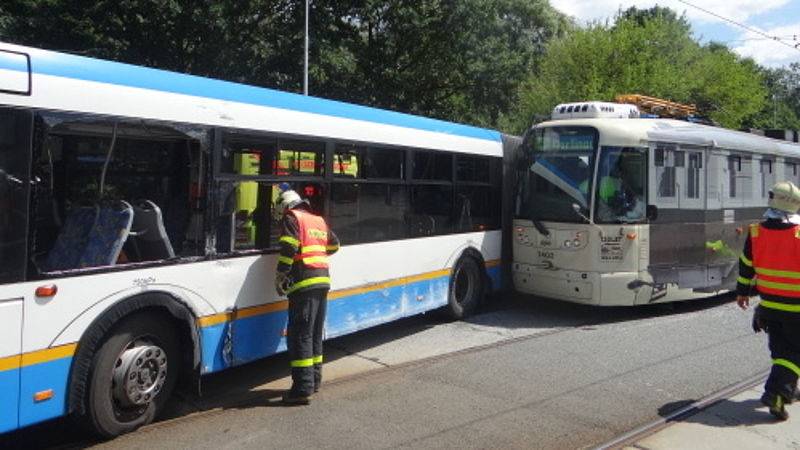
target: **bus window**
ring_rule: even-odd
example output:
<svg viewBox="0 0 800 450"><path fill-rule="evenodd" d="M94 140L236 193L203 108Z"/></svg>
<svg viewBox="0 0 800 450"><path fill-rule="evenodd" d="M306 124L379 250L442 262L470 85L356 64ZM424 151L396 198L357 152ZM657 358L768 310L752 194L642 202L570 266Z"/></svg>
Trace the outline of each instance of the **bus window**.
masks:
<svg viewBox="0 0 800 450"><path fill-rule="evenodd" d="M218 191L219 212L216 224L217 253L222 254L237 252L258 251L277 247L281 229L280 219L273 214L273 208L280 192L277 184L255 181L225 181L220 183ZM308 201L311 211L321 215L324 208L324 190L321 184L309 182L294 182L289 185L303 198Z"/></svg>
<svg viewBox="0 0 800 450"><path fill-rule="evenodd" d="M113 121L90 116L66 114L42 114L41 139L34 150L33 173L40 182L35 185L33 196L32 263L39 275L54 276L61 272L137 262L170 260L204 254L205 244L202 221L204 202L198 198L206 159L203 150L208 133L201 128L194 130L173 128L155 123Z"/></svg>
<svg viewBox="0 0 800 450"><path fill-rule="evenodd" d="M597 223L637 222L644 219L646 206L645 199L645 181L646 169L644 151L640 149L612 147L603 147L597 177Z"/></svg>
<svg viewBox="0 0 800 450"><path fill-rule="evenodd" d="M276 175L291 176L324 176L324 143L318 142L292 141L280 142L276 158L273 162L273 167Z"/></svg>
<svg viewBox="0 0 800 450"><path fill-rule="evenodd" d="M24 277L26 250L27 210L29 161L30 155L32 116L29 112L0 108L0 278L0 284L21 281Z"/></svg>

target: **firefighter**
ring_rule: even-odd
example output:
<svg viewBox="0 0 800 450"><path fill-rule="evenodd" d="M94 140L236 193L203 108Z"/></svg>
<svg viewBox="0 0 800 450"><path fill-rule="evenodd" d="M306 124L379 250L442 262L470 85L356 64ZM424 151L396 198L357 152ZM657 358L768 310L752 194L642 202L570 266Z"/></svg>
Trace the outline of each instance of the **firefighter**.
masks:
<svg viewBox="0 0 800 450"><path fill-rule="evenodd" d="M281 249L276 274L276 289L279 294L288 296L289 304L287 334L287 344L292 376L292 387L282 398L283 403L291 405L309 405L312 394L319 390L322 378L322 343L327 304L327 296L330 286L328 257L339 249L339 240L329 228L323 218L311 212L308 201L302 199L295 191L284 185L275 209L282 220L282 234L279 240Z"/></svg>
<svg viewBox="0 0 800 450"><path fill-rule="evenodd" d="M780 420L789 419L785 405L793 401L797 393L797 382L800 375L800 217L796 214L800 206L800 188L789 182L779 182L770 190L768 208L764 216L765 220L759 224L751 224L743 253L740 258L736 300L740 308L748 309L750 296L759 295L761 300L754 313L753 328L756 332L763 330L768 334L772 363L771 372L766 382L761 402L767 406L771 414Z"/></svg>

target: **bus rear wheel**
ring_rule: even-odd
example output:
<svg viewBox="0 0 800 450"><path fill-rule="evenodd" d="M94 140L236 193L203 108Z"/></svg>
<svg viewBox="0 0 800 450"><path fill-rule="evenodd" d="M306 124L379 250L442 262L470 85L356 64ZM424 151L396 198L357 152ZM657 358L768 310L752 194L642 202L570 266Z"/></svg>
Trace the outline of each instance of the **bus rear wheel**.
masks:
<svg viewBox="0 0 800 450"><path fill-rule="evenodd" d="M465 256L460 259L454 268L451 276L449 290L447 311L450 317L457 320L463 319L473 314L478 307L485 293L485 288L484 275L481 267L474 257Z"/></svg>
<svg viewBox="0 0 800 450"><path fill-rule="evenodd" d="M153 421L168 399L175 385L180 365L179 344L171 323L160 315L140 313L124 319L113 329L110 336L102 345L93 360L86 400L87 410L84 420L89 427L103 437L114 437L134 430Z"/></svg>

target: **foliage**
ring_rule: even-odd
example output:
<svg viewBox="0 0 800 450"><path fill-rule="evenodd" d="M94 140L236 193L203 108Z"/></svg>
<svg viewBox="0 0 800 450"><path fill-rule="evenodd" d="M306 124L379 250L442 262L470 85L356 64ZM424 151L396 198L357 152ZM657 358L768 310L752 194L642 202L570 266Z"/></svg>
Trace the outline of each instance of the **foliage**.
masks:
<svg viewBox="0 0 800 450"><path fill-rule="evenodd" d="M528 126L532 117L546 115L558 103L591 99L612 101L617 94L636 93L697 105L701 112L722 125L734 128L741 126L744 120L762 109L767 95L760 72L752 61L742 60L725 47L712 44L702 46L692 39L690 26L684 17L680 17L668 10L656 7L650 10L641 11L634 8L619 13L613 25L596 23L550 42L537 72L530 75L522 85L519 104L515 114L506 118L505 127L519 131Z"/></svg>
<svg viewBox="0 0 800 450"><path fill-rule="evenodd" d="M531 71L547 40L563 32L569 23L544 0L358 0L351 2L316 0L311 3L310 94L445 119L494 126L501 111L509 110L524 74ZM182 2L175 0L5 0L0 7L0 39L7 41L291 91L302 92L304 1L300 0L239 0Z"/></svg>

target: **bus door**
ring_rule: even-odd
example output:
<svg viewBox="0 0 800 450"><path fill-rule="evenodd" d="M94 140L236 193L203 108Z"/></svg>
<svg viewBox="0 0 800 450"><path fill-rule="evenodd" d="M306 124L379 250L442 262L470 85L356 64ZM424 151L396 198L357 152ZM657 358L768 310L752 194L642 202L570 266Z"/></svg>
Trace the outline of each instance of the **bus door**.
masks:
<svg viewBox="0 0 800 450"><path fill-rule="evenodd" d="M0 108L0 399L0 432L16 428L19 424L19 401L21 380L23 315L25 290L24 280L26 265L26 237L28 226L28 209L30 153L32 118L31 112L7 108Z"/></svg>

